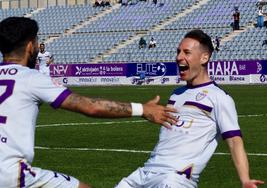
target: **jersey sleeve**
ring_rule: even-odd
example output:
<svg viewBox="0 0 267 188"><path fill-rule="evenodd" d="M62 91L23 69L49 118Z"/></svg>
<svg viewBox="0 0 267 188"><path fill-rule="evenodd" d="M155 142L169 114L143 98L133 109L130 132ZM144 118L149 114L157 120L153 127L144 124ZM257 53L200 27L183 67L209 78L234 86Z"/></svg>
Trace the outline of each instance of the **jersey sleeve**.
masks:
<svg viewBox="0 0 267 188"><path fill-rule="evenodd" d="M225 95L224 97L220 97L216 110L217 124L218 126L223 139L225 139L237 136L242 136L240 128L238 123L237 112L235 106L235 104L233 100L229 95Z"/></svg>
<svg viewBox="0 0 267 188"><path fill-rule="evenodd" d="M35 100L40 103L44 102L48 103L54 108L59 108L60 106L64 101L72 92L68 89L67 88L60 85L54 81L53 81L51 77L46 76L38 72L35 72L35 73L31 75L31 78L29 82L29 87L28 89L30 93Z"/></svg>

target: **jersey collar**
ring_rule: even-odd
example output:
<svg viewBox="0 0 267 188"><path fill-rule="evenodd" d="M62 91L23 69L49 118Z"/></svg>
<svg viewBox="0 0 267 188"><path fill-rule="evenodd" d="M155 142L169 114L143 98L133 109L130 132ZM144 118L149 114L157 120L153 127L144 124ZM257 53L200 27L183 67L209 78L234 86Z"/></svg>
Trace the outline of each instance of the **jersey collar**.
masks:
<svg viewBox="0 0 267 188"><path fill-rule="evenodd" d="M188 88L191 89L203 87L209 85L214 84L214 81L209 81L211 82L207 82L202 84L191 86L193 85L187 85Z"/></svg>
<svg viewBox="0 0 267 188"><path fill-rule="evenodd" d="M1 62L0 65L1 66L13 64L17 64L16 63L10 62Z"/></svg>

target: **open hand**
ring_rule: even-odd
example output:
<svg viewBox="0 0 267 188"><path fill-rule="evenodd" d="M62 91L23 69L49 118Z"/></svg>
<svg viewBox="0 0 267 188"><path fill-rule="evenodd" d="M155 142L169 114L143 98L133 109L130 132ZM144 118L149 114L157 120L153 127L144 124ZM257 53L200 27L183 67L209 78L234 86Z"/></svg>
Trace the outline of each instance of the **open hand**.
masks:
<svg viewBox="0 0 267 188"><path fill-rule="evenodd" d="M143 113L143 117L151 121L164 126L165 127L170 129L172 124L176 124L177 122L177 121L176 117L171 114L173 112L177 112L176 109L175 109L171 107L166 107L158 104L160 100L160 98L161 97L157 96L155 98L151 100L144 104L143 105L144 112Z"/></svg>
<svg viewBox="0 0 267 188"><path fill-rule="evenodd" d="M258 185L264 184L264 182L260 180L251 180L249 181L244 183L242 187L243 188L258 188L257 184Z"/></svg>

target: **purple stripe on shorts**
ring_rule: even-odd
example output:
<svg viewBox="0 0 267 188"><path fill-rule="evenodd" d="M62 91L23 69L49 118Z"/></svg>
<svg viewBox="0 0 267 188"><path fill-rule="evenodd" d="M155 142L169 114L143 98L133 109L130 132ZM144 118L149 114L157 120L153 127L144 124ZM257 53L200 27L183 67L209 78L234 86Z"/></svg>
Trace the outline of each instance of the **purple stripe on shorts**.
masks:
<svg viewBox="0 0 267 188"><path fill-rule="evenodd" d="M212 107L207 106L202 104L190 101L187 101L183 104L186 105L194 106L200 109L205 111L210 112L212 111Z"/></svg>
<svg viewBox="0 0 267 188"><path fill-rule="evenodd" d="M56 99L52 104L51 102L51 106L54 108L59 108L60 106L64 101L72 92L68 89L67 89L63 91Z"/></svg>
<svg viewBox="0 0 267 188"><path fill-rule="evenodd" d="M168 104L174 105L175 103L176 102L172 100L168 100Z"/></svg>
<svg viewBox="0 0 267 188"><path fill-rule="evenodd" d="M186 175L187 180L188 179L191 179L192 171L193 167L191 165L190 167L182 171L178 171L176 172L180 175Z"/></svg>
<svg viewBox="0 0 267 188"><path fill-rule="evenodd" d="M18 187L21 188L25 188L25 172L27 172L28 171L34 178L36 175L36 173L32 171L31 172L31 167L27 165L27 163L22 162L24 161L20 161L20 170L19 179L19 183Z"/></svg>
<svg viewBox="0 0 267 188"><path fill-rule="evenodd" d="M25 163L21 162L20 163L20 170L19 183L18 187L21 188L25 187L25 175L24 171L27 169L27 165Z"/></svg>
<svg viewBox="0 0 267 188"><path fill-rule="evenodd" d="M232 130L234 131L229 131L222 133L222 137L224 140L230 138L237 136L243 137L242 136L242 134L240 130Z"/></svg>

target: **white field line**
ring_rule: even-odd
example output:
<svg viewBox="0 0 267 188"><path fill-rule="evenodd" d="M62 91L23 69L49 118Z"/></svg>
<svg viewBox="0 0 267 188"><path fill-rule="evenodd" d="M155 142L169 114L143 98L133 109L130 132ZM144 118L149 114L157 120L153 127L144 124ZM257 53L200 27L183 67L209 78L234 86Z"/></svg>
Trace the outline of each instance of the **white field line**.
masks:
<svg viewBox="0 0 267 188"><path fill-rule="evenodd" d="M238 115L239 118L246 118L249 117L247 118L254 117L260 117L267 116L267 114L253 114L249 115Z"/></svg>
<svg viewBox="0 0 267 188"><path fill-rule="evenodd" d="M53 148L48 147L36 146L35 149L48 150L60 150L79 151L95 151L114 152L118 152L137 153L149 153L152 151L135 150L117 149L113 149L93 148L66 148L62 147L62 148L57 147ZM110 121L104 122L78 123L67 123L57 124L39 125L35 126L40 128L45 127L56 127L60 126L79 125L96 125L101 124L105 125L110 124L121 124L134 123L138 123L147 122L147 120L137 120L133 121ZM258 117L267 116L267 114L256 114L254 115L239 115L240 118L251 117ZM250 156L267 156L267 154L263 153L246 153ZM231 155L228 153L216 152L218 153L214 153L214 155Z"/></svg>
<svg viewBox="0 0 267 188"><path fill-rule="evenodd" d="M48 127L56 127L61 126L78 125L104 125L115 124L119 124L136 123L140 123L147 122L147 120L134 120L132 121L112 121L100 122L96 122L74 123L64 123L52 124L40 125L36 125L37 128Z"/></svg>
<svg viewBox="0 0 267 188"><path fill-rule="evenodd" d="M151 151L137 150L118 149L113 149L95 148L75 148L53 147L55 148L48 147L36 146L35 149L46 150L57 150L74 151L95 151L112 152L116 152L133 153L151 153ZM252 156L262 156L266 157L267 155L266 153L247 153L247 155ZM230 153L217 152L213 154L216 155L230 155Z"/></svg>
<svg viewBox="0 0 267 188"><path fill-rule="evenodd" d="M114 121L98 122L93 122L77 123L62 123L52 124L36 125L37 128L48 127L57 127L62 126L79 125L104 125L117 124L121 124L136 123L140 123L147 122L147 120L133 120L129 121ZM267 116L267 114L252 114L250 115L238 115L239 118L243 118L260 117Z"/></svg>

